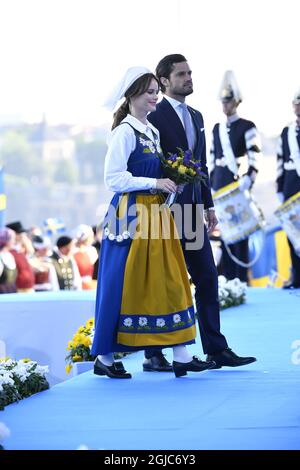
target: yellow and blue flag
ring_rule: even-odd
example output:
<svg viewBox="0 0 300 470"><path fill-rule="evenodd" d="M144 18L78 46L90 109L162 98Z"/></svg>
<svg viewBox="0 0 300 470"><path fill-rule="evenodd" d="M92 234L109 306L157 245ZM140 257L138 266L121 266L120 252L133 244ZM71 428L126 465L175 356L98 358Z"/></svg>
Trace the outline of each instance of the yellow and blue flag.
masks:
<svg viewBox="0 0 300 470"><path fill-rule="evenodd" d="M48 235L56 234L65 232L65 224L62 219L58 218L49 218L45 220L44 219L43 226L44 232Z"/></svg>
<svg viewBox="0 0 300 470"><path fill-rule="evenodd" d="M290 278L291 262L290 252L286 235L284 231L278 226L266 231L265 238L262 250L258 260L252 267L250 271L250 285L254 287L265 287L269 286L276 287L281 287ZM249 240L249 258L254 259L256 254L260 248L261 239L255 238L255 234L252 234Z"/></svg>

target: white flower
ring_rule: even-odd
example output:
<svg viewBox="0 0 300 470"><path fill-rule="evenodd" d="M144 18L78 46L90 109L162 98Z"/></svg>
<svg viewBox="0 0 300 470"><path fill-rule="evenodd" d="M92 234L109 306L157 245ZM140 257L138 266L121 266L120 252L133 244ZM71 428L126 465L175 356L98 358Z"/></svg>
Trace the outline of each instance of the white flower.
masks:
<svg viewBox="0 0 300 470"><path fill-rule="evenodd" d="M131 318L126 318L123 323L124 325L128 327L129 327L130 325L131 327L133 322Z"/></svg>
<svg viewBox="0 0 300 470"><path fill-rule="evenodd" d="M48 373L49 373L49 366L40 366L38 365L35 370L36 373L43 376Z"/></svg>
<svg viewBox="0 0 300 470"><path fill-rule="evenodd" d="M179 314L175 314L174 316L173 314L173 319L174 323L179 323L181 320L181 316Z"/></svg>
<svg viewBox="0 0 300 470"><path fill-rule="evenodd" d="M165 326L165 320L161 318L160 318L156 320L156 326L161 327Z"/></svg>
<svg viewBox="0 0 300 470"><path fill-rule="evenodd" d="M116 241L119 242L123 241L123 236L119 234L119 235L116 236Z"/></svg>
<svg viewBox="0 0 300 470"><path fill-rule="evenodd" d="M148 322L147 318L145 317L140 317L139 320L139 325L142 326L146 326Z"/></svg>
<svg viewBox="0 0 300 470"><path fill-rule="evenodd" d="M5 372L0 374L0 386L3 387L3 385L8 385L12 387L15 387L15 383L12 377L12 373L7 371L5 374Z"/></svg>
<svg viewBox="0 0 300 470"><path fill-rule="evenodd" d="M226 276L220 275L218 278L219 287L220 286L222 286L226 285L227 281L228 280L224 277Z"/></svg>
<svg viewBox="0 0 300 470"><path fill-rule="evenodd" d="M229 294L228 290L224 289L226 288L220 287L219 290L219 295L221 298L225 298L229 296Z"/></svg>
<svg viewBox="0 0 300 470"><path fill-rule="evenodd" d="M115 240L115 235L113 233L109 233L108 238L108 239L112 241Z"/></svg>
<svg viewBox="0 0 300 470"><path fill-rule="evenodd" d="M107 236L110 234L110 230L106 227L104 230L104 235Z"/></svg>
<svg viewBox="0 0 300 470"><path fill-rule="evenodd" d="M4 362L1 362L0 364L0 368L1 366L7 368L5 367L10 367L16 362L11 359L9 359Z"/></svg>
<svg viewBox="0 0 300 470"><path fill-rule="evenodd" d="M130 232L128 231L124 231L122 235L123 235L123 239L128 239L130 236Z"/></svg>
<svg viewBox="0 0 300 470"><path fill-rule="evenodd" d="M144 147L148 147L152 153L155 153L155 147L152 141L153 140L146 140L141 137L140 138L139 140L140 142Z"/></svg>

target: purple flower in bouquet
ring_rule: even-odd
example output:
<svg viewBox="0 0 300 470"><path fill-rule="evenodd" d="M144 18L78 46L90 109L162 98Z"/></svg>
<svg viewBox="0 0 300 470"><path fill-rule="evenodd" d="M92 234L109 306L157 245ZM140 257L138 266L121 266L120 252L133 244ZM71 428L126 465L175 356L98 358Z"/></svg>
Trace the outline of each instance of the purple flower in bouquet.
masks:
<svg viewBox="0 0 300 470"><path fill-rule="evenodd" d="M178 148L178 152L174 154L169 153L167 156L161 155L160 157L162 166L163 166L165 174L178 185L183 184L187 184L203 182L206 184L207 175L202 171L201 166L201 162L195 159L193 153L190 149L184 151L180 148ZM169 206L176 201L177 193L168 195L165 203Z"/></svg>

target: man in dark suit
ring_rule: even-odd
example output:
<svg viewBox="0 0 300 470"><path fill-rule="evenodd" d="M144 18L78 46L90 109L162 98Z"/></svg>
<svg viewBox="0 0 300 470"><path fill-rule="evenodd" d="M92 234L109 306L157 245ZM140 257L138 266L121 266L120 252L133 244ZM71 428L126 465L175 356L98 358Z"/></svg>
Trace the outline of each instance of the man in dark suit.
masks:
<svg viewBox="0 0 300 470"><path fill-rule="evenodd" d="M192 222L191 233L200 228L204 231L202 248L191 248L191 242L184 232L181 240L188 271L195 286L195 297L202 344L204 353L207 354L207 361L216 361L216 367L229 366L233 367L248 364L255 361L255 357L239 357L229 348L225 338L220 331L220 321L218 295L218 277L206 228L202 225L196 227L196 213L199 209L199 205L203 203L208 232L212 231L217 224L209 183L189 184L185 186L183 192L178 196L177 201L182 207L185 214L185 206L190 205L192 212ZM185 104L185 98L193 92L192 72L184 56L177 54L165 56L156 67L156 74L159 79L164 98L157 106L156 111L148 116L149 121L159 130L162 150L165 154L177 152L178 147L184 150L191 149L196 157L202 164L202 170L206 173L208 182L208 172L206 162L206 148L203 119L201 113ZM145 352L144 371L166 371L171 370L171 366L159 349Z"/></svg>

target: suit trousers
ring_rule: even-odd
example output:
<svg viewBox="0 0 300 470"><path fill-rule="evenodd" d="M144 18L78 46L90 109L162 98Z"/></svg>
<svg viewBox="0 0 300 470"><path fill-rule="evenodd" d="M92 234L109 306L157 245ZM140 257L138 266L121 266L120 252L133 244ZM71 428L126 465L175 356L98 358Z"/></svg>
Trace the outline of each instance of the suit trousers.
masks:
<svg viewBox="0 0 300 470"><path fill-rule="evenodd" d="M206 228L203 226L204 234L203 248L195 250L188 250L186 240L182 239L182 246L188 271L195 286L195 300L197 312L197 316L199 327L203 351L206 354L215 354L229 347L227 342L220 330L220 312L218 296L218 275L213 256L211 247Z"/></svg>
<svg viewBox="0 0 300 470"><path fill-rule="evenodd" d="M292 264L292 282L296 283L296 284L300 283L300 256L297 255L293 246L289 239L288 238L288 242L290 249L291 258Z"/></svg>

